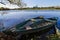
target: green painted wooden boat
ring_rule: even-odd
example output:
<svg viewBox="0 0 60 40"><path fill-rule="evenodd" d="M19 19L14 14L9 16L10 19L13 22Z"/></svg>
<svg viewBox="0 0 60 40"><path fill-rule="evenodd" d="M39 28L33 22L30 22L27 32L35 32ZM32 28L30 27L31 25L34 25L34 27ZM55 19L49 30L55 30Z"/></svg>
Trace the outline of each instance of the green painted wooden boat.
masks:
<svg viewBox="0 0 60 40"><path fill-rule="evenodd" d="M38 32L41 31L41 33L47 32L47 29L48 31L51 30L51 28L55 27L57 22L57 18L56 17L53 17L53 18L43 18L43 17L36 17L36 18L32 18L32 19L27 20L21 23L16 25L15 27L9 29L2 32L5 32L7 35L8 31L10 32L15 32L20 34L29 34L30 33ZM43 30L44 32L42 32ZM48 29L50 29L48 30ZM46 30L46 31L45 31Z"/></svg>

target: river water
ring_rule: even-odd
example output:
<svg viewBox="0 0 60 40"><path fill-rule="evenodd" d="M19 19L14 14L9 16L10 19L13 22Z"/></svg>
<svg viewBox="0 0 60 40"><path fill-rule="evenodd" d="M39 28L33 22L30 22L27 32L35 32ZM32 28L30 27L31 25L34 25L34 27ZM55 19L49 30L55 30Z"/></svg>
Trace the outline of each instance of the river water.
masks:
<svg viewBox="0 0 60 40"><path fill-rule="evenodd" d="M4 11L0 11L0 24L1 24L6 28L11 27L26 20L36 17L40 16L44 16L46 18L54 17L58 17L58 27L60 30L60 10L8 10Z"/></svg>

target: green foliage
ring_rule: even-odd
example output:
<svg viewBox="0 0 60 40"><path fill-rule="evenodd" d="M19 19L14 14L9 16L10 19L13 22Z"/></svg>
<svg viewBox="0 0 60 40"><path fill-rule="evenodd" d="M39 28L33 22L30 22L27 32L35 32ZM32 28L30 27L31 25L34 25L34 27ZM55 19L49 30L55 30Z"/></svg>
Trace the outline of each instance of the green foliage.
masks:
<svg viewBox="0 0 60 40"><path fill-rule="evenodd" d="M9 8L7 8L1 7L0 10L9 10Z"/></svg>

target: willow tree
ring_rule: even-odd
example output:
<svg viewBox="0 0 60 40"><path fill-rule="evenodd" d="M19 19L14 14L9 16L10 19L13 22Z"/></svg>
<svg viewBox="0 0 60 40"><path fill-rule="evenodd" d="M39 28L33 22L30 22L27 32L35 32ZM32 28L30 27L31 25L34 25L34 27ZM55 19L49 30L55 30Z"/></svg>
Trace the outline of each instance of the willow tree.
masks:
<svg viewBox="0 0 60 40"><path fill-rule="evenodd" d="M20 7L25 7L27 5L23 2L21 1L23 0L7 0L12 4L14 4Z"/></svg>

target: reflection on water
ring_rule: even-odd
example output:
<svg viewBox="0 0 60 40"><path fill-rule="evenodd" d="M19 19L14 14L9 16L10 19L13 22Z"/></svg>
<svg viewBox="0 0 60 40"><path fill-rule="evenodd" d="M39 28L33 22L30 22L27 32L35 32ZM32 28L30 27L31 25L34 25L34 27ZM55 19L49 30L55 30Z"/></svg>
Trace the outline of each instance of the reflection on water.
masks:
<svg viewBox="0 0 60 40"><path fill-rule="evenodd" d="M59 17L58 24L60 24L60 10L10 10L8 11L0 11L0 24L4 24L3 25L5 28L12 27L12 26L22 22L31 18L38 17L36 16L41 16L41 15L45 17L45 18L52 17Z"/></svg>

